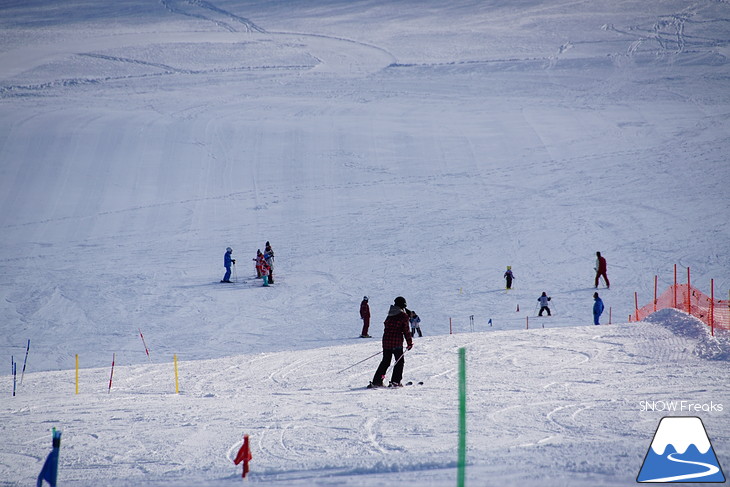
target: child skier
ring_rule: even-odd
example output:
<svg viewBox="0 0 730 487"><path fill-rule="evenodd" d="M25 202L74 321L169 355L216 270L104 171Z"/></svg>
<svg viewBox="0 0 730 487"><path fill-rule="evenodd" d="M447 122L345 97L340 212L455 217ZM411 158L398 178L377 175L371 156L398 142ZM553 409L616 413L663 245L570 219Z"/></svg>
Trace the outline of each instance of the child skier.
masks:
<svg viewBox="0 0 730 487"><path fill-rule="evenodd" d="M411 329L411 334L414 338L417 331L419 337L423 337L420 327L420 323L421 321L419 316L415 312L411 310L410 312L410 316L409 320Z"/></svg>
<svg viewBox="0 0 730 487"><path fill-rule="evenodd" d="M269 277L269 283L272 284L274 283L273 275L274 267L274 253L269 242L267 241L265 246L264 259L269 268L268 279Z"/></svg>
<svg viewBox="0 0 730 487"><path fill-rule="evenodd" d="M512 283L514 276L511 269L511 266L507 266L507 269L504 275L504 277L506 280L506 289L509 290L511 289Z"/></svg>
<svg viewBox="0 0 730 487"><path fill-rule="evenodd" d="M268 265L264 259L261 264L261 272L263 280L263 286L268 288L269 284L269 276L270 270Z"/></svg>
<svg viewBox="0 0 730 487"><path fill-rule="evenodd" d="M265 260L264 261L264 256L261 252L259 248L257 251L257 256L252 260L255 262L255 266L257 275L257 279L262 277L262 264Z"/></svg>
<svg viewBox="0 0 730 487"><path fill-rule="evenodd" d="M231 283L230 279L231 273L231 265L235 265L235 259L232 258L232 248L228 246L224 255L224 266L226 270L225 274L223 278L220 282L223 283Z"/></svg>
<svg viewBox="0 0 730 487"><path fill-rule="evenodd" d="M541 296L538 299L539 302L541 307L539 311L538 316L543 316L543 312L546 311L548 316L551 316L551 312L549 307L548 304L550 300L551 302L551 298L546 295L546 292L543 292Z"/></svg>

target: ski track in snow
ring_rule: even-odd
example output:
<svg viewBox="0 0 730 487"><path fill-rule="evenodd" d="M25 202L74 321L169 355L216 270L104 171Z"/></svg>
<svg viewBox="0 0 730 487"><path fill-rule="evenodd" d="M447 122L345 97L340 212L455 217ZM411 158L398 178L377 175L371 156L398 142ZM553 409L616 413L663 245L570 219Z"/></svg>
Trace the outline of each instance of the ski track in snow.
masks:
<svg viewBox="0 0 730 487"><path fill-rule="evenodd" d="M456 407L456 370L449 368L458 347L468 344L470 461L479 464L483 458L501 458L508 450L537 452L570 444L611 444L615 437L642 427L646 420L635 409L649 389L636 390L636 380L625 381L625 374L643 376L648 383L655 380L644 358L611 353L616 344L641 346L651 357L653 373L661 373L676 394L683 394L691 383L679 378L723 374L710 363L688 355L669 359L663 354L672 333L650 323L615 326L613 342L597 340L593 328L482 333L417 339L417 348L407 356L406 376L424 380L426 385L398 390L359 390L346 392L349 384L367 382L375 362L344 375L331 374L334 364L353 361L369 348L367 343L300 352L295 358L285 352L181 363L182 395L170 395L171 373L169 364L117 368L112 394L105 393L106 368L82 370L82 394L74 397L72 371L30 374L8 417L24 415L26 428L39 431L30 442L13 442L2 447L40 461L29 453L45 436L40 433L49 416L66 425L64 477L71 485L121 475L129 479L177 477L187 470L176 458L192 456L215 476L227 476L229 452L236 447L237 430L231 431L230 418L238 418L255 441L256 474L262 480L311 479L325 472L385 473L394 468L405 470L451 457L452 445L436 441L455 427L443 417L451 417ZM582 345L594 359L565 360L562 353L545 353L545 343ZM114 433L116 423L135 425L123 453L103 439ZM519 349L534 365L514 370L514 349ZM419 414L418 422L403 418L404 410ZM178 430L186 440L168 448ZM422 408L423 400L441 398L428 408ZM679 368L673 379L668 382L666 372ZM721 380L714 385L715 395L722 389ZM609 448L605 453L624 455ZM40 407L45 414L30 413ZM51 405L45 397L58 398ZM439 465L449 469L449 460Z"/></svg>

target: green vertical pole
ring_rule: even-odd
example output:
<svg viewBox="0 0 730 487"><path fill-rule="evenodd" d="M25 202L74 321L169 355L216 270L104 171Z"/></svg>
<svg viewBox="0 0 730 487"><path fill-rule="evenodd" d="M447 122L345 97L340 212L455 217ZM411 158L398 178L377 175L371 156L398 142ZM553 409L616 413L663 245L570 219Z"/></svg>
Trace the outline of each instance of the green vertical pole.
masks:
<svg viewBox="0 0 730 487"><path fill-rule="evenodd" d="M465 487L466 449L466 359L466 348L459 348L459 436L458 459L458 470L457 487Z"/></svg>

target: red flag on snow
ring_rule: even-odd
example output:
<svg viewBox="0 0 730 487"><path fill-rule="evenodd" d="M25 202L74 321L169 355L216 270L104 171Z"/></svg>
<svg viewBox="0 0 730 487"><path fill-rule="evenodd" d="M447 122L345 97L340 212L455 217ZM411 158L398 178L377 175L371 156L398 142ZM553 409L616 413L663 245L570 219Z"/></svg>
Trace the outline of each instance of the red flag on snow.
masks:
<svg viewBox="0 0 730 487"><path fill-rule="evenodd" d="M239 450L234 460L235 466L243 462L243 469L242 476L244 479L249 471L249 467L248 463L252 458L249 445L249 436L244 434L244 440L243 444Z"/></svg>

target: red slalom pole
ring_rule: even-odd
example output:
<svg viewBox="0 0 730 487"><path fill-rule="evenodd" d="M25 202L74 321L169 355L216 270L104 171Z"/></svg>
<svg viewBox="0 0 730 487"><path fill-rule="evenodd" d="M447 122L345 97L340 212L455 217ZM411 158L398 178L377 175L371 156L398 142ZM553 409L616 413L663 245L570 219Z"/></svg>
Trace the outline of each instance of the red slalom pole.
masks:
<svg viewBox="0 0 730 487"><path fill-rule="evenodd" d="M151 361L149 350L147 346L143 335L140 328L138 328L139 334L142 340L145 351L149 361Z"/></svg>
<svg viewBox="0 0 730 487"><path fill-rule="evenodd" d="M115 363L115 353L113 353L113 358L111 367L110 380L109 379L108 393L110 393L112 385L113 375Z"/></svg>

